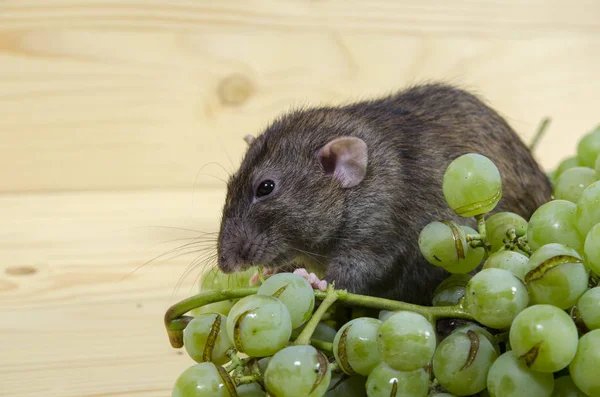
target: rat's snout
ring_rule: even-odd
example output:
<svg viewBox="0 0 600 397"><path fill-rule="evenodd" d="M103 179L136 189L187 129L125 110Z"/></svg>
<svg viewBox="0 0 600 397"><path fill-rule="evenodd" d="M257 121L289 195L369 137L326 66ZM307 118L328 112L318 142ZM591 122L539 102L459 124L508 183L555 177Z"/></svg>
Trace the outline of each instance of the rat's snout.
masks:
<svg viewBox="0 0 600 397"><path fill-rule="evenodd" d="M218 243L218 266L223 272L228 273L238 271L257 264L263 254L265 242L262 234L258 233L253 227L239 219L235 219L225 221L222 226Z"/></svg>

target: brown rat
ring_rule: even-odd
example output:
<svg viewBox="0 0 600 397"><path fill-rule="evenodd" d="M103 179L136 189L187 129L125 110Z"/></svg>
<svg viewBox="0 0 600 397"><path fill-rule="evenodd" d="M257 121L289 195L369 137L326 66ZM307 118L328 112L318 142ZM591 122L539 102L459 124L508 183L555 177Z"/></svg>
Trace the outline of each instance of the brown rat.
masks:
<svg viewBox="0 0 600 397"><path fill-rule="evenodd" d="M352 292L390 298L420 304L430 304L433 290L449 273L427 263L420 253L417 242L420 231L428 222L452 218L463 224L472 224L469 219L460 217L448 208L442 193L442 180L445 169L452 160L465 153L474 152L487 156L497 165L503 179L503 197L494 212L512 211L528 219L536 208L551 198L551 184L528 149L503 118L474 95L457 88L441 84L428 84L410 88L389 97L337 107L322 107L290 112L275 121L256 139L245 138L250 145L238 171L230 177L218 241L218 267L227 274L255 264L275 269L293 262L297 268L309 264L321 266L326 280Z"/></svg>

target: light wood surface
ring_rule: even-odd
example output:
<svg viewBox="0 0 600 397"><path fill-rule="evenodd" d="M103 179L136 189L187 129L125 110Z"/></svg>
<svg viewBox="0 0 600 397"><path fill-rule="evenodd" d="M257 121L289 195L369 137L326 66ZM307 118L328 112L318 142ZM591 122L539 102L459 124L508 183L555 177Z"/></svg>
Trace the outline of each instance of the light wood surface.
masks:
<svg viewBox="0 0 600 397"><path fill-rule="evenodd" d="M380 95L426 79L450 81L480 93L528 140L540 119L550 114L555 120L537 155L546 167L554 166L565 149L573 149L576 138L598 122L598 93L600 89L600 4L597 0L448 2L427 0L350 2L341 0L319 1L162 1L120 0L87 2L82 0L3 0L0 5L0 131L5 138L0 146L0 190L129 189L156 187L188 188L194 183L215 185L213 177L196 174L206 165L202 172L219 177L236 165L245 146L241 137L247 133L257 133L276 115L292 106L334 103Z"/></svg>
<svg viewBox="0 0 600 397"><path fill-rule="evenodd" d="M550 116L554 119L536 154L545 167L554 167L561 158L574 152L576 140L599 121L600 3L596 0L555 0L462 2L433 0L320 1L84 0L0 0L0 331L0 397L30 397L168 396L176 376L192 362L170 347L161 320L167 306L193 293L199 269L194 269L177 285L198 253L170 258L136 269L153 258L217 228L223 193L222 179L237 166L245 147L242 135L259 132L273 117L291 107L337 103L377 96L424 80L443 80L462 85L484 96L529 141L541 117ZM208 255L214 246L204 237L202 247Z"/></svg>

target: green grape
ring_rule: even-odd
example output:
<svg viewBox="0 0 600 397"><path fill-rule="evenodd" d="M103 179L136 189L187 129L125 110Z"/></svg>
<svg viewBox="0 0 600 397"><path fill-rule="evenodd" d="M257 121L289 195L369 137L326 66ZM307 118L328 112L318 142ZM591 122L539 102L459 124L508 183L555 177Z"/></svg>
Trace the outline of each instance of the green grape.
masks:
<svg viewBox="0 0 600 397"><path fill-rule="evenodd" d="M425 366L430 362L436 347L436 334L431 324L426 318L419 314L407 311L400 311L388 318L381 326L376 341L382 361L386 362L389 366L397 370L404 371L412 371Z"/></svg>
<svg viewBox="0 0 600 397"><path fill-rule="evenodd" d="M465 333L452 333L438 345L433 358L433 371L440 384L448 391L458 396L465 396L475 394L485 389L487 374L492 364L497 358L497 352L487 338L482 338L475 332L469 331Z"/></svg>
<svg viewBox="0 0 600 397"><path fill-rule="evenodd" d="M385 362L380 362L368 376L366 384L367 395L370 397L388 397L392 396L399 397L426 397L429 390L429 379L425 370L421 368L414 371L405 372L396 370L387 365Z"/></svg>
<svg viewBox="0 0 600 397"><path fill-rule="evenodd" d="M379 312L378 319L383 322L384 321L385 321L395 313L396 312L386 310L382 310Z"/></svg>
<svg viewBox="0 0 600 397"><path fill-rule="evenodd" d="M381 321L377 319L366 317L361 317L350 321L342 326L338 331L333 342L333 352L336 360L342 370L349 375L368 375L375 366L381 361L377 343L377 339L378 331L381 325Z"/></svg>
<svg viewBox="0 0 600 397"><path fill-rule="evenodd" d="M236 397L235 387L229 376L222 367L210 362L204 362L188 368L179 376L175 383L172 393L172 397Z"/></svg>
<svg viewBox="0 0 600 397"><path fill-rule="evenodd" d="M600 179L600 157L599 155L596 159L595 167L596 177L598 179Z"/></svg>
<svg viewBox="0 0 600 397"><path fill-rule="evenodd" d="M366 378L361 376L353 376L342 379L342 375L333 375L330 383L330 387L324 397L367 397L366 390Z"/></svg>
<svg viewBox="0 0 600 397"><path fill-rule="evenodd" d="M521 236L526 234L528 224L526 220L517 214L510 212L500 212L490 216L485 222L487 238L491 245L491 252L495 252L504 246L503 240L508 238L507 233L510 229L514 229L517 235Z"/></svg>
<svg viewBox="0 0 600 397"><path fill-rule="evenodd" d="M575 305L580 296L586 291L588 284L588 273L578 252L571 248L557 243L553 243L543 246L533 253L527 264L527 272L524 279L527 285L531 303L538 304L550 304L565 309Z"/></svg>
<svg viewBox="0 0 600 397"><path fill-rule="evenodd" d="M596 128L585 135L579 140L577 147L577 158L581 166L594 167L597 157L600 152L600 127L596 127Z"/></svg>
<svg viewBox="0 0 600 397"><path fill-rule="evenodd" d="M495 208L502 196L502 186L500 173L494 163L486 157L479 154L471 153L460 156L451 162L444 174L442 187L444 196L450 208L462 217L471 217L489 212Z"/></svg>
<svg viewBox="0 0 600 397"><path fill-rule="evenodd" d="M258 383L248 383L250 384L245 384L238 386L236 390L237 394L237 397L265 397L266 394Z"/></svg>
<svg viewBox="0 0 600 397"><path fill-rule="evenodd" d="M600 376L598 376L598 368L600 368L600 329L596 329L582 336L579 341L576 354L569 367L569 371L573 381L580 390L590 396L600 396Z"/></svg>
<svg viewBox="0 0 600 397"><path fill-rule="evenodd" d="M496 360L489 371L487 381L487 390L491 397L551 397L554 387L554 378L552 373L545 373L533 371L527 367L524 361L520 359L511 351L507 351Z"/></svg>
<svg viewBox="0 0 600 397"><path fill-rule="evenodd" d="M511 347L515 355L524 359L528 367L538 372L555 372L567 367L575 355L577 349L578 337L577 328L567 313L557 307L549 305L533 305L522 311L515 319L510 329L509 338Z"/></svg>
<svg viewBox="0 0 600 397"><path fill-rule="evenodd" d="M564 159L560 162L554 174L555 179L559 178L562 173L568 169L580 166L579 160L576 156L572 156Z"/></svg>
<svg viewBox="0 0 600 397"><path fill-rule="evenodd" d="M591 271L597 275L600 275L600 222L591 228L586 237L584 245L585 264L588 266Z"/></svg>
<svg viewBox="0 0 600 397"><path fill-rule="evenodd" d="M523 280L528 270L527 264L530 258L516 251L503 250L491 254L484 263L482 269L495 268L501 269L509 271L514 275L520 279Z"/></svg>
<svg viewBox="0 0 600 397"><path fill-rule="evenodd" d="M465 229L455 223L447 221L438 222L434 221L425 226L422 230L419 236L418 242L421 253L430 264L441 267L454 273L467 273L475 269L480 263L484 254L483 248L474 249L467 243Z"/></svg>
<svg viewBox="0 0 600 397"><path fill-rule="evenodd" d="M526 288L522 281L510 272L506 270L493 268L489 268L481 271L472 278L467 285L465 297L465 308L477 321L486 326L499 329L509 327L515 316L528 306L529 300Z"/></svg>
<svg viewBox="0 0 600 397"><path fill-rule="evenodd" d="M550 397L587 397L584 393L577 388L572 379L570 375L565 375L555 379L555 385L553 393Z"/></svg>
<svg viewBox="0 0 600 397"><path fill-rule="evenodd" d="M582 236L586 236L593 226L600 222L600 181L597 181L588 186L583 192L577 203L576 214L576 221L577 227Z"/></svg>
<svg viewBox="0 0 600 397"><path fill-rule="evenodd" d="M498 356L501 354L500 349L496 342L494 337L489 331L482 327L476 324L472 323L465 325L461 326L455 329L452 333L462 333L466 334L469 331L475 332L480 338L486 338L493 346Z"/></svg>
<svg viewBox="0 0 600 397"><path fill-rule="evenodd" d="M429 397L456 397L452 394L446 393L433 393L435 394L430 394Z"/></svg>
<svg viewBox="0 0 600 397"><path fill-rule="evenodd" d="M233 345L226 332L226 325L227 317L214 313L212 314L202 314L194 318L186 327L183 332L184 346L189 356L197 362L211 361L219 366L228 363L229 359L226 353Z"/></svg>
<svg viewBox="0 0 600 397"><path fill-rule="evenodd" d="M581 318L589 330L592 330L600 328L600 287L595 287L585 292L579 299L577 306Z"/></svg>
<svg viewBox="0 0 600 397"><path fill-rule="evenodd" d="M530 219L527 231L527 238L529 246L535 251L542 246L551 243L560 243L571 247L577 250L583 249L583 239L577 228L577 224L576 215L578 211L578 206L570 201L562 200L554 200L540 206L533 214Z"/></svg>
<svg viewBox="0 0 600 397"><path fill-rule="evenodd" d="M434 296L432 302L434 306L450 306L458 304L459 300L464 296L467 283L473 277L469 274L452 274L438 285L438 286L434 292Z"/></svg>
<svg viewBox="0 0 600 397"><path fill-rule="evenodd" d="M251 268L247 270L230 274L225 274L217 269L213 269L207 272L201 277L200 286L200 292L204 292L214 290L230 289L248 286L250 278L255 271L256 268ZM218 313L227 316L231 308L239 299L231 299L217 302L202 306L193 310L192 313L195 316L206 313Z"/></svg>
<svg viewBox="0 0 600 397"><path fill-rule="evenodd" d="M273 295L283 303L287 308L290 314L292 323L292 328L297 328L309 320L312 315L315 303L314 293L311 284L304 278L298 275L291 273L278 273L268 278L259 288L257 294L260 295Z"/></svg>
<svg viewBox="0 0 600 397"><path fill-rule="evenodd" d="M290 315L284 304L275 297L263 295L251 295L241 299L233 306L227 319L226 329L230 340L234 343L237 350L246 354L251 357L262 357L271 355L285 347L290 338L292 329Z"/></svg>
<svg viewBox="0 0 600 397"><path fill-rule="evenodd" d="M567 170L558 178L554 187L554 198L560 200L565 200L576 203L583 192L589 185L597 181L596 172L594 169L586 167L575 167Z"/></svg>
<svg viewBox="0 0 600 397"><path fill-rule="evenodd" d="M283 397L315 397L325 395L326 391L329 387L331 378L331 369L325 356L312 346L304 345L297 346L289 346L275 353L269 362L266 370L264 374L264 381L267 391L274 396Z"/></svg>
<svg viewBox="0 0 600 397"><path fill-rule="evenodd" d="M459 259L458 263L452 264L445 267L445 270L451 273L456 274L464 274L470 272L476 268L480 265L485 255L485 249L482 247L473 248L469 243L467 246L464 260ZM464 232L466 234L478 234L475 230L469 227L465 226L459 226Z"/></svg>

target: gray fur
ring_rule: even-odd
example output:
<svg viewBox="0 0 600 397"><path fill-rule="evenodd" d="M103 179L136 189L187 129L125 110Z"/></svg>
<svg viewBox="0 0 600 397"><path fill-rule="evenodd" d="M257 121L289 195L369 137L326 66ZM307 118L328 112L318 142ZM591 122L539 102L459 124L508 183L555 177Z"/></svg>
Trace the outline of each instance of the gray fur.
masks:
<svg viewBox="0 0 600 397"><path fill-rule="evenodd" d="M419 304L430 304L433 290L449 274L425 262L419 251L417 241L420 230L432 220L452 219L474 226L472 220L459 217L449 210L442 194L442 176L449 163L462 154L476 152L489 157L498 167L503 179L503 197L495 211L512 211L528 219L535 209L552 197L550 183L527 148L503 118L473 95L456 88L439 83L413 87L385 98L337 107L323 107L290 112L272 123L249 147L239 170L230 178L218 242L219 267L227 273L250 265L281 266L295 260L308 260L323 266L326 280L352 292L402 300ZM328 142L343 135L362 139L368 146L367 174L358 186L344 189L325 173L316 154ZM273 179L277 186L271 195L257 200L254 196L257 184L264 179Z"/></svg>

